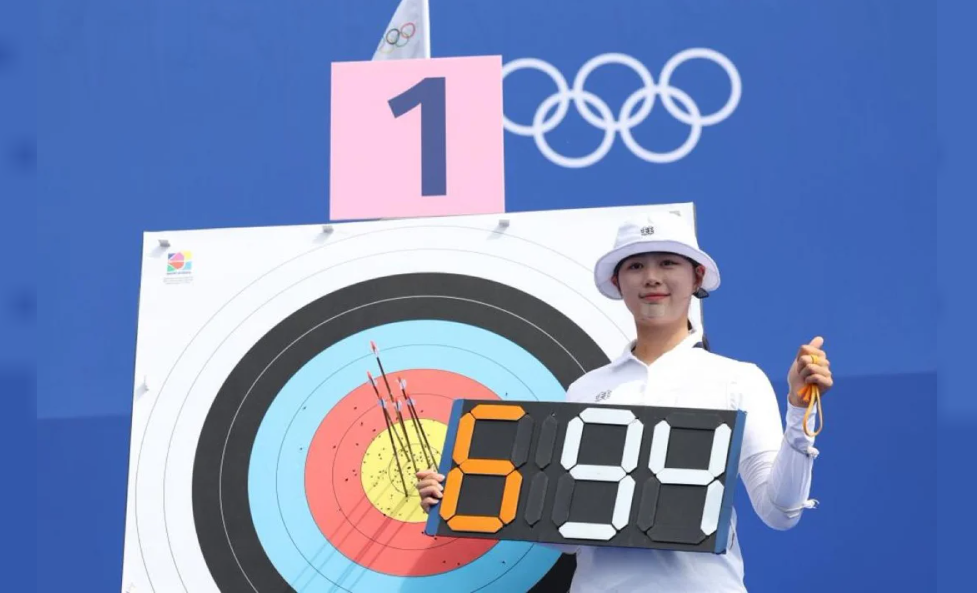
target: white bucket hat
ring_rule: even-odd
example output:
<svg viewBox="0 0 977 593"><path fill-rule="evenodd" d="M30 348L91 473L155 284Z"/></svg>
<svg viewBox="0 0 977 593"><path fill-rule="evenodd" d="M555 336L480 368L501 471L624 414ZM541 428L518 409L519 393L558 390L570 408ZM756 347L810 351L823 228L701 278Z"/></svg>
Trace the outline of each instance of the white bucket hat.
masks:
<svg viewBox="0 0 977 593"><path fill-rule="evenodd" d="M618 300L622 299L621 293L612 281L615 268L623 260L634 255L649 252L662 252L673 253L690 258L705 267L702 289L712 291L720 286L720 275L716 263L710 256L700 249L693 228L683 219L674 213L662 212L626 221L619 228L613 249L599 259L594 270L595 282L599 291L609 298Z"/></svg>

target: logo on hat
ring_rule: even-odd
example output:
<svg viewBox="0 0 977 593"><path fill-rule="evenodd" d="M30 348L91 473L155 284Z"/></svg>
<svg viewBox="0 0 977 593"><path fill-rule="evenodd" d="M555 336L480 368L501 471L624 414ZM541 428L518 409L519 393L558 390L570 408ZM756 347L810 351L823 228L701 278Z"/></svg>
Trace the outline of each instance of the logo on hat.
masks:
<svg viewBox="0 0 977 593"><path fill-rule="evenodd" d="M655 231L653 226L648 226L641 228L640 233L643 236L648 236L653 235Z"/></svg>

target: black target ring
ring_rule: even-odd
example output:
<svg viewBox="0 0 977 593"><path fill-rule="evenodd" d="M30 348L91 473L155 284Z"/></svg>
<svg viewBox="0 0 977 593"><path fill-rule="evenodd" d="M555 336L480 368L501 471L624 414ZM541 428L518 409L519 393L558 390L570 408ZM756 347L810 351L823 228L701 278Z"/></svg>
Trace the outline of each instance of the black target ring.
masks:
<svg viewBox="0 0 977 593"><path fill-rule="evenodd" d="M218 587L225 591L293 591L274 567L260 543L251 517L248 495L249 455L263 416L281 387L308 361L337 341L369 328L400 321L423 319L451 321L467 324L493 332L517 344L539 360L565 388L584 373L609 362L605 354L579 326L555 308L526 293L500 283L476 277L442 273L420 273L382 277L346 287L318 299L289 316L259 340L239 362L219 390L204 424L194 461L192 498L195 527L203 556ZM567 586L575 560L565 556L536 587Z"/></svg>

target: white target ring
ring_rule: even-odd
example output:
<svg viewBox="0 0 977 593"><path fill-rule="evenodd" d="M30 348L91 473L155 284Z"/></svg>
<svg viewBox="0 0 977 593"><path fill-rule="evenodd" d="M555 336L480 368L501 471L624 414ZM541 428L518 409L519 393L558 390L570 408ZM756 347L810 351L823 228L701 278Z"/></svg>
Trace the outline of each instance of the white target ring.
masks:
<svg viewBox="0 0 977 593"><path fill-rule="evenodd" d="M630 209L611 209L599 216L609 223L597 227L590 212L576 228L558 220L554 225L575 236L552 233L521 237L519 215L512 215L512 225L500 233L491 217L342 225L320 244L309 240L306 249L294 249L295 255L268 269L238 293L211 307L213 313L179 352L170 352L166 370L154 376L155 387L134 405L124 582L146 583L151 590L218 590L200 548L192 511L192 469L201 431L218 389L252 346L285 318L316 299L362 281L401 274L407 271L475 276L505 284L552 305L580 327L611 359L620 353L633 331L631 318L619 303L602 298L592 283L592 261L578 261L573 244L580 243L579 228L596 228L608 244L616 222L631 214ZM213 246L213 268L256 247L240 232ZM194 244L198 237L169 234L175 246ZM540 227L538 214L525 215L528 226ZM137 358L137 374L152 364Z"/></svg>

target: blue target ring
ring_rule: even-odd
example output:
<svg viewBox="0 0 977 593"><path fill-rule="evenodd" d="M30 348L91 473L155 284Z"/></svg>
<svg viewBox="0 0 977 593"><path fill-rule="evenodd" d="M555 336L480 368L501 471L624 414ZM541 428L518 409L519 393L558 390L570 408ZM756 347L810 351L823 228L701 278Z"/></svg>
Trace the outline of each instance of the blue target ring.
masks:
<svg viewBox="0 0 977 593"><path fill-rule="evenodd" d="M567 589L575 559L526 542L499 542L482 555L449 572L406 577L365 569L344 556L319 531L304 495L302 470L315 427L343 397L365 381L365 371L373 361L367 345L371 339L380 343L388 372L426 368L468 378L506 399L561 399L569 384L588 371L608 363L607 356L581 328L559 310L522 291L484 278L444 273L413 273L370 279L327 294L289 315L254 344L232 371L216 395L201 430L194 461L192 496L194 523L201 552L218 589L225 591L402 591L435 589L462 593L496 588L507 591Z"/></svg>
<svg viewBox="0 0 977 593"><path fill-rule="evenodd" d="M364 383L365 371L375 364L367 346L372 339L382 345L385 368L390 374L409 369L434 369L450 371L477 380L504 399L555 401L562 398L563 388L550 371L522 347L494 333L472 326L440 320L412 320L380 326L351 335L317 355L292 376L275 398L260 425L251 455L248 484L252 518L261 543L276 570L296 589L307 591L327 590L338 583L353 582L367 590L386 591L398 588L405 577L385 574L360 566L342 554L324 537L315 522L306 499L304 474L310 443L322 419L343 396ZM525 542L500 542L475 561L445 573L427 576L408 577L436 590L453 591L490 585L501 591L526 591L550 570L561 554L550 549ZM435 343L416 344L420 336ZM500 565L508 568L501 576L497 572Z"/></svg>

